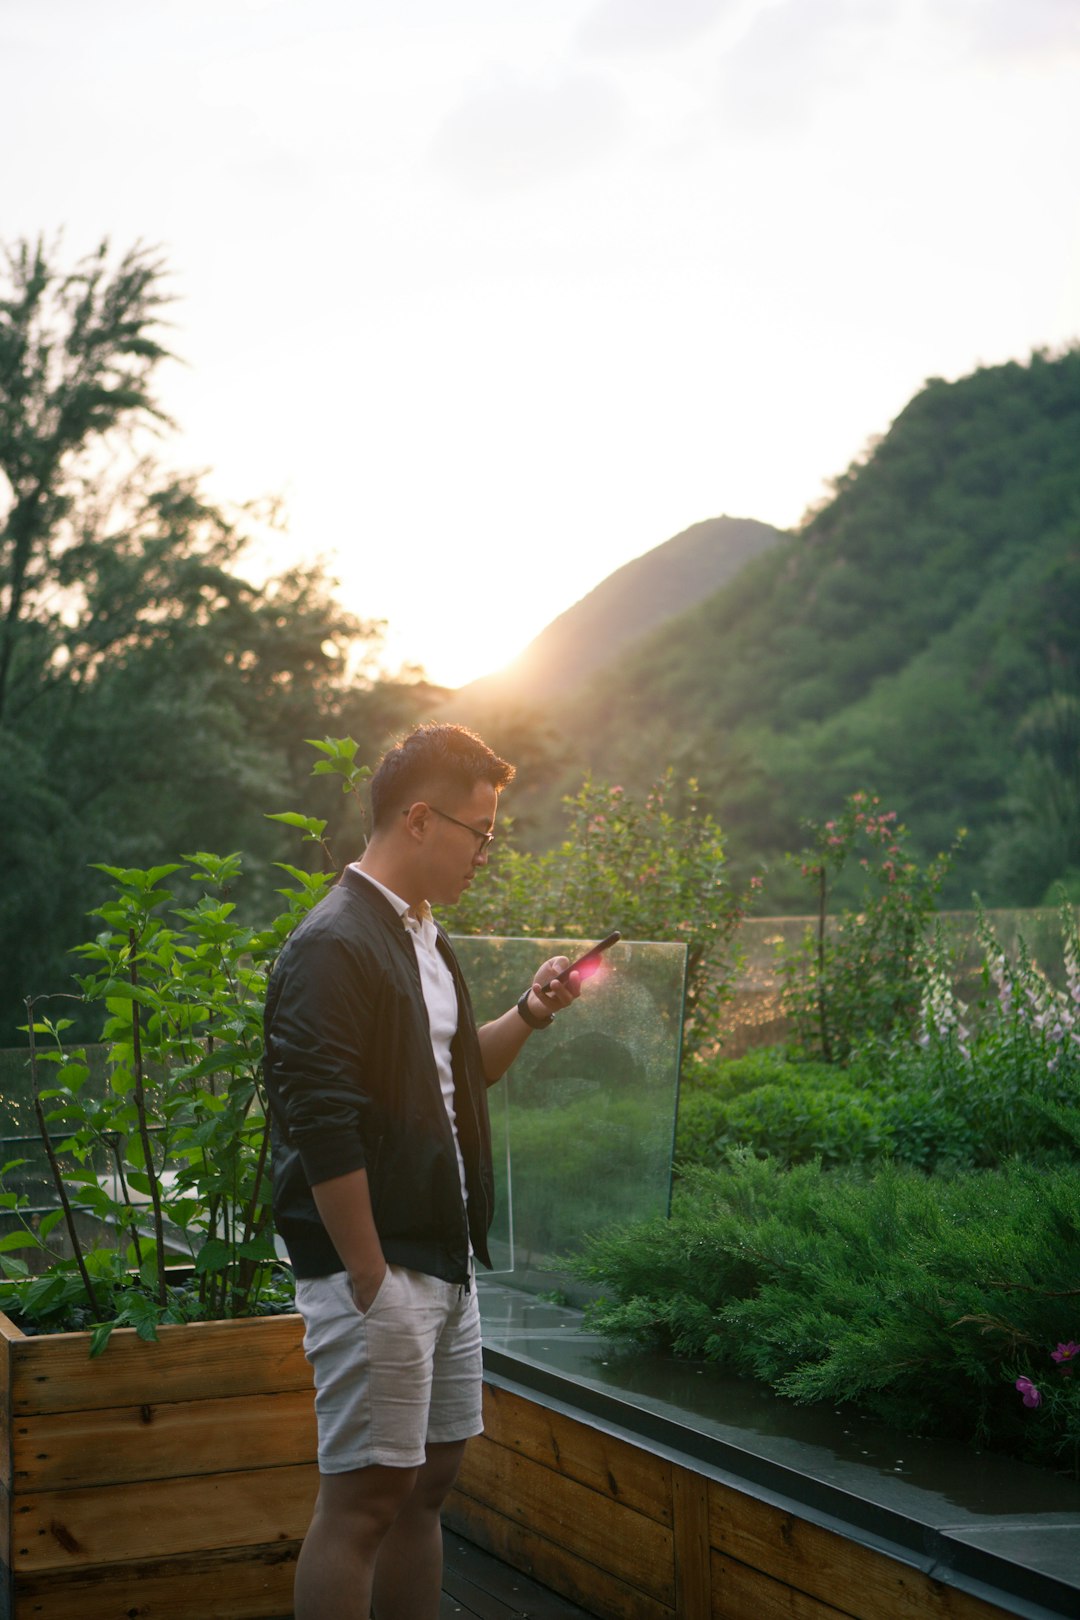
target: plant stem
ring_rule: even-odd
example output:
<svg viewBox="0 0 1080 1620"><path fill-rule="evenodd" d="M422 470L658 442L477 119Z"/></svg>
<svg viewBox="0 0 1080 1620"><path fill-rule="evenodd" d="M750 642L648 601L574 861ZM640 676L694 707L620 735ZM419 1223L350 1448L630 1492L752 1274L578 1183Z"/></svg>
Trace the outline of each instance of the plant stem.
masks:
<svg viewBox="0 0 1080 1620"><path fill-rule="evenodd" d="M251 1194L246 1211L241 1246L251 1241L255 1228L255 1218L259 1203L259 1195L267 1157L270 1135L269 1119L264 1114L262 1139ZM249 1300L252 1288L259 1269L258 1264L254 1261L242 1261L239 1269L244 1282L242 1300L245 1307ZM246 1278L243 1274L247 1270Z"/></svg>
<svg viewBox="0 0 1080 1620"><path fill-rule="evenodd" d="M828 1030L825 984L825 939L827 904L827 882L826 865L823 857L820 865L819 878L819 897L817 943L819 1031L823 1058L827 1063L832 1061L831 1045Z"/></svg>
<svg viewBox="0 0 1080 1620"><path fill-rule="evenodd" d="M132 997L132 1025L135 1086L135 1098L146 1171L153 1205L159 1304L164 1306L166 1302L166 1280L163 1225L160 1188L156 1170L153 1163L152 1149L147 1122L145 1100L145 1089L141 1048L141 1027L138 1001ZM133 989L137 987L137 939L135 929L129 929L129 976Z"/></svg>
<svg viewBox="0 0 1080 1620"><path fill-rule="evenodd" d="M26 997L26 1003L28 1018L30 1067L34 1103L39 1129L46 1151L54 1181L60 1198L73 1251L94 1317L101 1316L100 1307L87 1269L62 1173L52 1143L41 1101L38 1079L33 997Z"/></svg>
<svg viewBox="0 0 1080 1620"><path fill-rule="evenodd" d="M128 1216L128 1224L136 1257L136 1262L141 1272L142 1262L142 1255L134 1208L124 1172L123 1157L120 1151L120 1139L118 1134L110 1132L106 1139L114 1160L118 1179Z"/></svg>

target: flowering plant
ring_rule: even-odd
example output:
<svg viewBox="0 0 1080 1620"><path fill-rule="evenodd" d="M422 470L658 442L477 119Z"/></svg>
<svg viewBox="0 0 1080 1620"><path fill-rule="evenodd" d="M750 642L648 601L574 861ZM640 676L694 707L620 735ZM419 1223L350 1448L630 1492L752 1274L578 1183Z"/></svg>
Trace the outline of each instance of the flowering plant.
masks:
<svg viewBox="0 0 1080 1620"><path fill-rule="evenodd" d="M879 797L860 791L848 796L839 815L823 824L806 823L811 843L794 859L816 895L817 922L795 950L781 948L779 965L784 985L784 1008L802 1048L831 1062L846 1062L864 1043L887 1039L896 1029L914 1033L920 1008L924 960L922 946L938 893L965 832L959 831L951 849L921 867L910 852L908 832L893 810L883 810ZM858 912L847 909L830 920L829 901L843 869L854 856L865 876Z"/></svg>
<svg viewBox="0 0 1080 1620"><path fill-rule="evenodd" d="M1038 1372L1039 1383L1026 1374L1021 1374L1012 1381L1025 1409L1032 1413L1039 1412L1030 1421L1043 1431L1042 1439L1045 1446L1060 1456L1070 1456L1073 1473L1080 1472L1080 1382L1073 1377L1074 1369L1080 1362L1080 1342L1069 1340L1058 1344L1049 1354L1049 1360L1055 1364L1055 1371Z"/></svg>

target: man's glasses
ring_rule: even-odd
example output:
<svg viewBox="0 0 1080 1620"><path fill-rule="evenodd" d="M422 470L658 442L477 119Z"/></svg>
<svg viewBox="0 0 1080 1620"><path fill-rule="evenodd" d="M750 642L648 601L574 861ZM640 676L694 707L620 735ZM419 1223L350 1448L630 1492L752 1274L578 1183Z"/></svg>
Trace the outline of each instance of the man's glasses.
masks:
<svg viewBox="0 0 1080 1620"><path fill-rule="evenodd" d="M495 833L482 832L432 805L428 806L432 811L443 819L471 833L478 841L478 855L486 852L494 841Z"/></svg>

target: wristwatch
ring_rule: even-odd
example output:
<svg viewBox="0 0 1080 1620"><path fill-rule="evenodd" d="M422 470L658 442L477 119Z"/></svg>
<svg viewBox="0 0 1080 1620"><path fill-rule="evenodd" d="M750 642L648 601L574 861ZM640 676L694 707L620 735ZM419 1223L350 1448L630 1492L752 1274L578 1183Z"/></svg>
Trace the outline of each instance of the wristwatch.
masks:
<svg viewBox="0 0 1080 1620"><path fill-rule="evenodd" d="M543 1018L538 1020L528 1007L528 1002L531 991L531 986L518 1000L516 1004L516 1010L526 1024L533 1030L541 1030L549 1027L554 1022L554 1012Z"/></svg>

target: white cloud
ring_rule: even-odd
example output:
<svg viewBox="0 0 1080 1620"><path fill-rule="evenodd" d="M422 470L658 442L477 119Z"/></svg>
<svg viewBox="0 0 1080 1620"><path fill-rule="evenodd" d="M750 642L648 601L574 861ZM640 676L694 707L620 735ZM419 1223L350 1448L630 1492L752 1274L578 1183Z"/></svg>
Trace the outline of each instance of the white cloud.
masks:
<svg viewBox="0 0 1080 1620"><path fill-rule="evenodd" d="M431 147L435 164L476 190L501 192L571 176L611 149L624 129L626 113L622 96L613 80L597 72L572 71L529 77L513 69L499 69L468 90L462 102L445 117Z"/></svg>
<svg viewBox="0 0 1080 1620"><path fill-rule="evenodd" d="M1056 57L1063 53L1080 53L1080 7L1075 0L946 0L942 13L961 25L978 54L994 57Z"/></svg>
<svg viewBox="0 0 1080 1620"><path fill-rule="evenodd" d="M896 6L886 2L870 8L853 0L785 0L760 12L742 39L724 56L719 85L719 108L724 123L746 134L787 138L811 117L816 107L859 79L878 64L881 38L893 21Z"/></svg>
<svg viewBox="0 0 1080 1620"><path fill-rule="evenodd" d="M735 8L739 0L601 0L584 20L578 33L578 42L584 50L611 53L665 50L695 40L712 27L718 19Z"/></svg>

